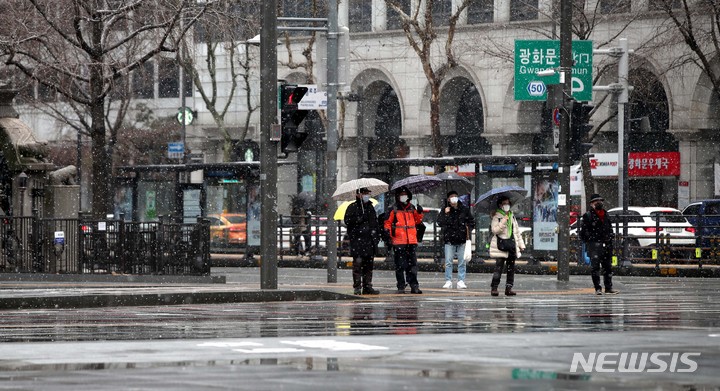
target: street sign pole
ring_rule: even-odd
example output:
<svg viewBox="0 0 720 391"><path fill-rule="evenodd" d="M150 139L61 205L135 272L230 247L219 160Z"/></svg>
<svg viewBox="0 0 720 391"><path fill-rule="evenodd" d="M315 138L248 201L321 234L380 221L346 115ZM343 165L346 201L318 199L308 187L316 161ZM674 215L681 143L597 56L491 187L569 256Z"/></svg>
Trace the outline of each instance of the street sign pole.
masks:
<svg viewBox="0 0 720 391"><path fill-rule="evenodd" d="M562 106L560 107L561 117L560 125L559 162L558 172L560 183L560 190L558 194L558 212L557 216L558 228L557 277L558 281L569 282L569 214L570 188L570 165L568 153L569 144L570 110L572 87L572 70L573 64L571 32L571 22L573 2L563 1L561 5L560 48L560 81L562 85Z"/></svg>

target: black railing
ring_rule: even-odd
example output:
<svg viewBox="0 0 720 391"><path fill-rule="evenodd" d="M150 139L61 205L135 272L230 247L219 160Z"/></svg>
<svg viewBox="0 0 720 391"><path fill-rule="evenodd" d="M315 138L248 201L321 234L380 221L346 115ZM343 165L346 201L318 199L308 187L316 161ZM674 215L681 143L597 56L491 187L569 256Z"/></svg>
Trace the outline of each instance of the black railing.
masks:
<svg viewBox="0 0 720 391"><path fill-rule="evenodd" d="M678 221L674 224L664 220L663 217L654 218L653 224L649 225L631 221L649 216L636 215L613 215L613 221L615 236L613 243L613 254L620 264L623 260L627 261L624 266L639 265L650 265L659 268L664 265L679 265L703 267L703 265L720 265L720 223L720 216L704 216L705 225L692 225L687 222L683 223L681 219L689 218L693 221L701 222L700 216L685 216L673 215ZM577 235L571 235L572 259L581 264L587 264L587 259ZM624 218L628 219L628 234L624 234ZM712 224L707 222L715 220Z"/></svg>
<svg viewBox="0 0 720 391"><path fill-rule="evenodd" d="M194 224L126 222L118 220L44 219L33 217L3 217L0 226L0 272L39 273L66 273L85 274L108 273L137 274L205 275L210 273L209 222L201 219Z"/></svg>

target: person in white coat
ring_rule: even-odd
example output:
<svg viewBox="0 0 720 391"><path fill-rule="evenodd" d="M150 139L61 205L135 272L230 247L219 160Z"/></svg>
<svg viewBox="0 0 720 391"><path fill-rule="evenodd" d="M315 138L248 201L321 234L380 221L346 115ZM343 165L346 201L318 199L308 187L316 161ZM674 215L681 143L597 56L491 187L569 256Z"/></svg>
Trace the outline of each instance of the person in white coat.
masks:
<svg viewBox="0 0 720 391"><path fill-rule="evenodd" d="M494 259L496 263L491 283L491 296L499 296L498 288L503 270L507 266L506 277L505 295L510 296L515 296L516 294L512 289L514 283L515 265L516 259L520 257L521 252L525 250L525 244L520 234L519 225L512 211L510 210L512 206L509 198L505 196L500 196L497 202L498 209L492 213L491 220L491 229L493 236L490 243L489 256Z"/></svg>

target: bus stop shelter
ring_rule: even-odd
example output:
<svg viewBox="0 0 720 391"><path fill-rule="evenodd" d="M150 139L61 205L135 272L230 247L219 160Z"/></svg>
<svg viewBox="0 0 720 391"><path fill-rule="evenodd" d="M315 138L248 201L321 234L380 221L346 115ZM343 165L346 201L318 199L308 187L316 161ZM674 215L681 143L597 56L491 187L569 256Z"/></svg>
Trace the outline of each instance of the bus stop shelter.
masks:
<svg viewBox="0 0 720 391"><path fill-rule="evenodd" d="M514 155L478 155L382 159L365 161L369 169L364 175L380 178L390 184L409 175L411 167L415 173L437 173L451 169L459 171L475 184L471 198L473 204L479 195L493 188L493 180L506 180L528 189L528 199L521 212L531 219L532 225L533 251L528 253L534 258L554 258L558 248L557 215L559 180L557 173L557 163L559 159L558 154L518 154ZM484 238L480 235L475 235L476 256L486 250L486 242L490 237ZM489 226L489 216L483 216L474 211L477 228Z"/></svg>

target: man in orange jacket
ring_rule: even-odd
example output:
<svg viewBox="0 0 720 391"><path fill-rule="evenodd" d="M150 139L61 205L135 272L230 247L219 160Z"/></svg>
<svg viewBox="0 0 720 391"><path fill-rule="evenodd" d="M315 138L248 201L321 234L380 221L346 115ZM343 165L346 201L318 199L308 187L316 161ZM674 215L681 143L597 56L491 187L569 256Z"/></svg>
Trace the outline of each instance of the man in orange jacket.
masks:
<svg viewBox="0 0 720 391"><path fill-rule="evenodd" d="M405 187L401 187L394 192L396 202L384 223L384 227L391 237L394 254L395 270L397 285L397 293L405 293L405 288L409 283L412 294L421 294L417 277L418 267L417 262L416 249L418 242L416 226L422 224L423 214L423 207L411 205L412 193Z"/></svg>

